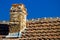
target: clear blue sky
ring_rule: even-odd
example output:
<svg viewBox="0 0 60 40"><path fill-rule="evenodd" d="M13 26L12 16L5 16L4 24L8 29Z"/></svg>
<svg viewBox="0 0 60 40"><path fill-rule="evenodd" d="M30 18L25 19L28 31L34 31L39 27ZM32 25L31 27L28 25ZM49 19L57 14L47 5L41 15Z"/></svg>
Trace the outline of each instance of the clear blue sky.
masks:
<svg viewBox="0 0 60 40"><path fill-rule="evenodd" d="M31 18L35 18L48 17L60 17L60 0L0 0L0 20L9 20L10 19L10 15L9 11L11 7L12 4L19 3L17 4L21 3L25 4L26 8L27 8L28 16L27 18L30 19Z"/></svg>

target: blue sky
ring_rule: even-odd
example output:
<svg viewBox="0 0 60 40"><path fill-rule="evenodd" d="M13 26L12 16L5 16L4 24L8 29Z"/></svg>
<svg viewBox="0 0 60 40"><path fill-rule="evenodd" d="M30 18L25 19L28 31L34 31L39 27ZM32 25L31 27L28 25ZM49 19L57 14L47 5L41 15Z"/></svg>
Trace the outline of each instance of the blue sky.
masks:
<svg viewBox="0 0 60 40"><path fill-rule="evenodd" d="M22 3L25 4L25 5L27 9L28 16L27 17L28 19L32 18L36 18L47 17L60 17L60 0L0 0L0 20L9 20L10 18L10 13L9 12L12 4L18 3L18 4Z"/></svg>

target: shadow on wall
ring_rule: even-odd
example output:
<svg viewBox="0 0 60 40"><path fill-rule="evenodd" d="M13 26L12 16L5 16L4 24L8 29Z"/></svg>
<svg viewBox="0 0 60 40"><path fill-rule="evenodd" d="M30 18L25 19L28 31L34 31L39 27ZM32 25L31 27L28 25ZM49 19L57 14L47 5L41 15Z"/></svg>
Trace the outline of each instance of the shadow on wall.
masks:
<svg viewBox="0 0 60 40"><path fill-rule="evenodd" d="M22 33L21 35L21 32L11 33L9 33L9 25L7 24L0 24L0 35L5 35L7 37L21 37Z"/></svg>
<svg viewBox="0 0 60 40"><path fill-rule="evenodd" d="M9 25L5 24L0 24L0 35L8 35L9 33Z"/></svg>

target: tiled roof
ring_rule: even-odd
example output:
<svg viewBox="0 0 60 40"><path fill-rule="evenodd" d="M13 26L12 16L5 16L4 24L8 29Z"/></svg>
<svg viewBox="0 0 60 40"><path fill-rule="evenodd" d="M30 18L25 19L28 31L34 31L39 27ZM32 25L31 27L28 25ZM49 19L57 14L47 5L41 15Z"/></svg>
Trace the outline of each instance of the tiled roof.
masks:
<svg viewBox="0 0 60 40"><path fill-rule="evenodd" d="M44 22L37 21L39 22L30 22L27 24L27 28L26 28L25 32L22 32L22 36L21 39L28 39L26 40L30 39L33 40L46 39L46 40L49 39L54 39L58 40L56 39L60 38L60 21L56 20L57 21L51 21L53 22L50 21L46 22L42 21Z"/></svg>
<svg viewBox="0 0 60 40"><path fill-rule="evenodd" d="M50 19L51 21L48 20L42 21L43 19L39 21L33 21L33 22L29 22L29 21L27 22L27 26L24 32L22 32L22 35L21 38L18 38L17 39L15 38L13 39L14 38L10 39L10 40L60 40L60 19L56 19L54 20L53 18L52 20ZM9 40L9 39L8 39Z"/></svg>

